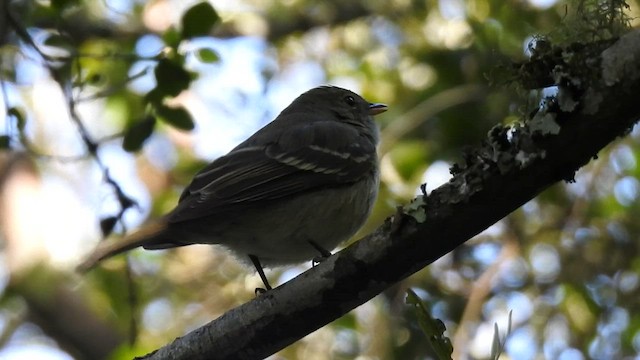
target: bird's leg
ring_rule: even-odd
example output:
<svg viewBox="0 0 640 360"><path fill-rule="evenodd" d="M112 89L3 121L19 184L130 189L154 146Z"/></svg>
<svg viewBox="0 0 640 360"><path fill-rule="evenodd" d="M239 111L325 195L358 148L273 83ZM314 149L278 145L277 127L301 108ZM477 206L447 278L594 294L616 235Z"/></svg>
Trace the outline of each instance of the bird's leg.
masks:
<svg viewBox="0 0 640 360"><path fill-rule="evenodd" d="M326 259L332 255L332 253L321 246L314 241L312 240L308 240L309 244L315 248L320 254L320 256L312 259L312 266L314 266L318 264Z"/></svg>
<svg viewBox="0 0 640 360"><path fill-rule="evenodd" d="M257 271L265 286L265 288L256 288L255 291L256 295L262 294L269 290L273 289L272 288L268 281L261 264L257 256L249 254L249 257Z"/></svg>

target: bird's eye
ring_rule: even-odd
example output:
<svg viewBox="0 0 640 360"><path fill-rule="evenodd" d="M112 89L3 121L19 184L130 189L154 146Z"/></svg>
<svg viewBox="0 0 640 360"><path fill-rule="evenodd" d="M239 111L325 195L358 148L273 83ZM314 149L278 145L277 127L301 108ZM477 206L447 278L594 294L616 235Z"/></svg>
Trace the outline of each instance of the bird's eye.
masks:
<svg viewBox="0 0 640 360"><path fill-rule="evenodd" d="M345 103L350 106L353 106L357 103L356 102L353 96L346 96L344 99Z"/></svg>

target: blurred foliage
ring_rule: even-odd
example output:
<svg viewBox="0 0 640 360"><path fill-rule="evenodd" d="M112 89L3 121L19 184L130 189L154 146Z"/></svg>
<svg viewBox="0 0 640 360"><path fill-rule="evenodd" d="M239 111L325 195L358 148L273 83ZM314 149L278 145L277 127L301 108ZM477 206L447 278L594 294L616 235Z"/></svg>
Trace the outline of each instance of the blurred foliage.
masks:
<svg viewBox="0 0 640 360"><path fill-rule="evenodd" d="M283 90L311 72L284 77L302 64L315 64L325 82L351 85L367 99L389 103L390 111L379 117L385 154L382 159L383 183L373 216L360 234L365 234L418 192L419 185L448 175L430 165L459 161L464 148L479 143L494 124L510 123L537 108L545 91L528 91L496 73L496 69L540 54L545 46L614 38L636 24L640 13L638 1L601 0L551 1L455 0L333 1L277 1L243 0L234 5L167 1L16 0L3 2L0 29L0 74L5 112L4 129L0 130L0 147L5 152L26 152L37 162L42 178L60 173L60 168L93 161L99 165L102 184L90 184L90 175L83 179L94 192L114 192L118 209L100 212L95 220L105 234L126 229L123 215L137 204L111 175L100 154L116 147L136 154L118 153L121 158L134 157L138 173L152 199L153 217L172 208L181 189L207 160L194 153L195 140L186 133L204 124L190 96L206 101L208 93L230 91L213 82L203 86L200 79L221 68L228 55L203 40L252 37L264 40L262 78L260 96ZM490 358L495 324L509 322L510 331L503 348L505 358L629 358L640 351L640 230L639 137L637 130L599 154L599 158L578 173L574 184L558 184L460 248L351 313L280 352L278 359L422 359L433 355L420 328L421 319L403 299L408 286L416 291L411 303L425 309L446 326L445 336L452 340L454 358ZM128 260L114 259L82 280L75 293L120 335L136 329L137 343L132 349L123 342L113 350L112 359L126 359L158 347L251 298L259 279L223 251L202 251L207 247L193 246L171 252L135 252ZM46 131L52 111L39 107L43 101L33 89L48 78L57 84L78 132L81 151L70 155L53 145L60 134ZM20 281L40 282L43 276L29 280L7 268L12 286L4 290L0 319L13 324L15 302L27 304L34 291L21 292ZM80 357L71 340L60 338L60 330L33 315L18 318L23 327L35 324L58 345L36 340ZM0 344L6 348L25 345L14 325L3 328ZM148 147L153 139L162 143L161 163ZM71 185L83 173L73 167L67 179ZM78 278L55 276L56 282L77 283ZM240 113L240 107L226 109L224 103L215 105L226 111ZM267 274L274 279L284 272L280 268ZM157 48L141 48L150 38ZM92 117L76 109L93 108ZM247 104L252 95L238 91Z"/></svg>

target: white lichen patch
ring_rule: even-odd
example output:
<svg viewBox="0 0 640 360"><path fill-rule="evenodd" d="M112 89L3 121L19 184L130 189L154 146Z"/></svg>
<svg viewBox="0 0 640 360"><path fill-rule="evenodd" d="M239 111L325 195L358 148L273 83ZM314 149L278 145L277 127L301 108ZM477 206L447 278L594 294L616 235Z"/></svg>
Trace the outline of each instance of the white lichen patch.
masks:
<svg viewBox="0 0 640 360"><path fill-rule="evenodd" d="M640 30L634 30L624 35L613 45L602 52L602 61L601 65L602 71L602 78L607 86L612 86L621 81L636 80L640 75Z"/></svg>
<svg viewBox="0 0 640 360"><path fill-rule="evenodd" d="M528 124L531 131L539 133L542 135L556 135L560 132L560 128L559 124L555 121L555 114L546 112L539 112L530 120Z"/></svg>
<svg viewBox="0 0 640 360"><path fill-rule="evenodd" d="M412 217L419 223L423 223L426 219L426 214L425 207L426 205L423 197L419 197L414 199L411 203L405 206L404 210L406 214Z"/></svg>

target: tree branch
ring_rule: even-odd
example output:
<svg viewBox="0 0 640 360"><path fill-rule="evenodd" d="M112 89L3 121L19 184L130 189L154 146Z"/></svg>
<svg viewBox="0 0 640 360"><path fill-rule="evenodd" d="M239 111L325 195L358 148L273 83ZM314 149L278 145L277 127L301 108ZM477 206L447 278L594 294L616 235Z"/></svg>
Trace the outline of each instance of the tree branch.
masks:
<svg viewBox="0 0 640 360"><path fill-rule="evenodd" d="M549 69L559 87L558 96L544 106L525 124L509 128L497 126L490 132L484 146L466 155L464 165L452 168L453 178L427 196L420 197L373 233L294 279L241 306L231 310L219 318L143 358L148 359L259 359L268 356L343 315L372 298L388 287L423 268L496 222L559 180L572 181L576 170L590 161L606 145L628 132L640 116L640 65L640 31L634 31L621 38L606 50L589 51L588 45L580 49L566 49L573 52Z"/></svg>

